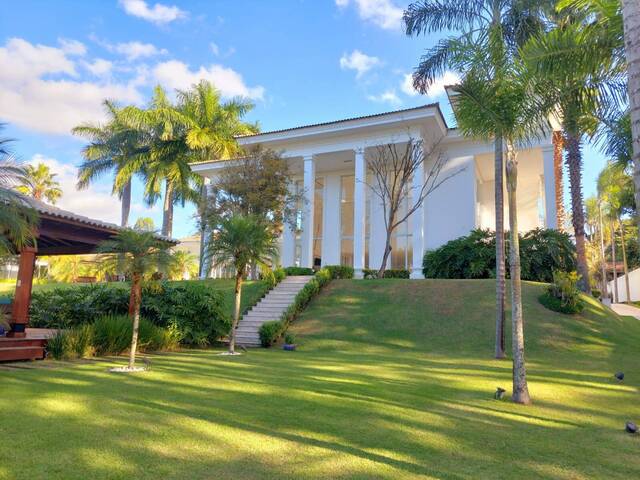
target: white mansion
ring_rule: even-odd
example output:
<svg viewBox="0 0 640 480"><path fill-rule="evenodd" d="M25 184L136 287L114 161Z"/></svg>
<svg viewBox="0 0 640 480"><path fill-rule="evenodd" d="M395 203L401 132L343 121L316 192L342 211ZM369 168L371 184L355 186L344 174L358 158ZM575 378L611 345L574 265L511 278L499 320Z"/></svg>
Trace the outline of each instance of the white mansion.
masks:
<svg viewBox="0 0 640 480"><path fill-rule="evenodd" d="M423 251L435 248L476 228L494 228L494 152L492 144L471 141L462 137L457 130L448 128L437 103L425 106L239 137L237 142L246 147L259 145L282 153L289 162L296 181L293 187L305 195L306 200L299 230L295 232L286 226L281 243L281 262L283 266L297 265L306 267L337 264L352 265L357 275L365 268L378 268L382 260L385 241L385 227L379 198L372 193L366 183L368 156L374 154L376 146L391 143L401 144L413 139L437 139L446 159L441 176L446 176L447 172L460 171L428 196L422 207L397 229L392 241L392 252L389 268L409 268L412 278L421 278ZM519 153L518 198L518 218L520 230L525 231L539 227L557 228L556 189L553 141L549 138L533 144ZM217 173L228 165L226 161L211 161L194 165L193 170L205 178L214 179ZM414 188L422 183L428 165L423 165L414 177Z"/></svg>

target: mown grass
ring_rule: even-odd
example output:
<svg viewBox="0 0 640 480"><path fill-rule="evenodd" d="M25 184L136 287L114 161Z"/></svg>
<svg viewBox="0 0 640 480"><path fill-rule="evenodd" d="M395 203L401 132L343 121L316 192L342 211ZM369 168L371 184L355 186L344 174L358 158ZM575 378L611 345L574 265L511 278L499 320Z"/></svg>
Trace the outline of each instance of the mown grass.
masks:
<svg viewBox="0 0 640 480"><path fill-rule="evenodd" d="M241 357L219 357L215 351L191 351L154 357L152 371L123 377L106 372L107 361L60 368L0 372L0 439L0 478L99 479L176 479L233 478L237 479L328 478L567 479L636 478L640 476L639 439L623 432L625 420L640 420L640 356L640 321L617 316L590 299L582 315L567 316L548 311L536 301L542 287L527 283L524 290L529 385L534 404L521 406L491 398L497 385L510 390L510 362L493 360L493 283L489 281L333 281L296 323L294 328L302 347L296 352L253 350ZM612 374L621 369L626 375L624 383L617 383Z"/></svg>

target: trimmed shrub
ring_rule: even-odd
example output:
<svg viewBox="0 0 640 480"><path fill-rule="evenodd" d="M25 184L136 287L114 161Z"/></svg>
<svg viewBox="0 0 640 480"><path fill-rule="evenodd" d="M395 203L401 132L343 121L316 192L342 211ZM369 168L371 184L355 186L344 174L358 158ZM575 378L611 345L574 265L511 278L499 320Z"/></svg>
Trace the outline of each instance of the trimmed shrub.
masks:
<svg viewBox="0 0 640 480"><path fill-rule="evenodd" d="M261 343L263 347L269 347L273 345L277 340L282 333L283 329L283 323L280 319L276 321L270 321L263 323L259 330L259 334Z"/></svg>
<svg viewBox="0 0 640 480"><path fill-rule="evenodd" d="M353 267L348 266L336 265L330 265L323 267L329 271L332 279L352 279L354 276L354 271Z"/></svg>
<svg viewBox="0 0 640 480"><path fill-rule="evenodd" d="M276 281L276 283L279 283L286 278L286 273L284 269L282 268L278 268L273 271Z"/></svg>
<svg viewBox="0 0 640 480"><path fill-rule="evenodd" d="M141 311L142 316L157 326L175 329L182 342L188 345L210 345L222 336L228 334L231 324L230 316L225 313L224 297L222 293L211 288L203 282L151 282L143 288ZM30 312L30 323L32 327L67 329L91 322L95 319L109 315L124 315L128 314L129 296L129 284L97 284L75 288L58 288L44 292L34 292Z"/></svg>
<svg viewBox="0 0 640 480"><path fill-rule="evenodd" d="M363 269L363 278L366 279L376 279L377 277L378 270L376 269Z"/></svg>
<svg viewBox="0 0 640 480"><path fill-rule="evenodd" d="M296 340L296 338L294 334L290 333L286 333L284 337L284 339L285 343L291 345L291 344L295 344Z"/></svg>
<svg viewBox="0 0 640 480"><path fill-rule="evenodd" d="M312 268L300 267L290 266L292 267L288 267L284 268L285 274L288 276L309 276L314 275L314 271Z"/></svg>
<svg viewBox="0 0 640 480"><path fill-rule="evenodd" d="M403 269L388 269L386 270L385 270L383 278L395 278L408 279L410 278L410 274L409 270Z"/></svg>
<svg viewBox="0 0 640 480"><path fill-rule="evenodd" d="M539 301L547 308L554 311L563 313L572 314L578 313L582 311L584 307L577 284L580 277L576 272L569 272L555 271L553 274L553 283L548 286L546 292L539 297Z"/></svg>
<svg viewBox="0 0 640 480"><path fill-rule="evenodd" d="M469 235L448 242L436 250L426 252L423 258L423 273L426 278L472 279L483 278L495 278L496 259L495 254L495 232L480 229L471 231ZM536 229L526 233L520 237L521 279L543 282L552 282L552 271L573 271L576 267L576 257L575 248L568 234L551 229ZM507 260L509 246L508 235L505 234ZM509 268L505 274L509 275Z"/></svg>

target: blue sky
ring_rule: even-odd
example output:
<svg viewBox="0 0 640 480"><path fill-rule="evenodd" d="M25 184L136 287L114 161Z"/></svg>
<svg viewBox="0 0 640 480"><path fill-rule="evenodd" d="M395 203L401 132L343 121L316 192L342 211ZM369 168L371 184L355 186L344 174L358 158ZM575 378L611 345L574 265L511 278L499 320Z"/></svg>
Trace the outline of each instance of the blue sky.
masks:
<svg viewBox="0 0 640 480"><path fill-rule="evenodd" d="M450 110L440 86L455 79L453 72L443 79L428 96L415 94L406 80L424 49L434 43L435 37L408 38L401 33L400 17L408 2L397 0L295 0L179 1L109 0L93 1L59 0L55 2L22 0L3 10L0 20L0 120L9 124L6 134L17 139L14 149L24 162L45 162L59 174L65 193L58 206L116 223L119 217L118 201L110 197L109 177L82 193L72 187L83 141L70 135L70 128L83 121L99 121L102 117L100 102L107 97L122 103L145 104L154 85L159 83L169 89L184 88L204 77L210 80L228 97L240 95L252 98L256 106L247 120L258 121L263 131L408 107L439 101L450 121ZM585 193L594 193L595 178L605 159L591 147L585 150ZM193 208L177 208L173 236L180 237L194 232ZM161 217L160 204L150 209L143 205L140 184L135 184L132 218L151 215L159 226Z"/></svg>

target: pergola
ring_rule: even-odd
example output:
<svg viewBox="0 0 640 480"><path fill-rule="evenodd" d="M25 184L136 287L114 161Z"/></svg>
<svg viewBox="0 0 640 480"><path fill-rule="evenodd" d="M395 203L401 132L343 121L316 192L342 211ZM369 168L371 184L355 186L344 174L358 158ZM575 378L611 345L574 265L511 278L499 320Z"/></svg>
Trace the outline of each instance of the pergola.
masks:
<svg viewBox="0 0 640 480"><path fill-rule="evenodd" d="M29 199L30 204L38 212L39 221L35 236L35 246L22 248L19 252L18 274L10 322L11 330L5 338L0 338L0 360L14 360L42 358L46 342L46 338L36 338L32 335L27 335L34 268L37 256L55 255L92 254L100 243L114 236L122 229L117 225L93 219L54 207L33 199ZM175 241L165 237L160 237L168 242L175 244Z"/></svg>

